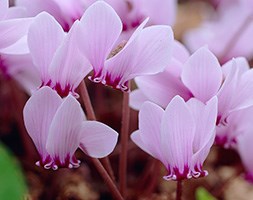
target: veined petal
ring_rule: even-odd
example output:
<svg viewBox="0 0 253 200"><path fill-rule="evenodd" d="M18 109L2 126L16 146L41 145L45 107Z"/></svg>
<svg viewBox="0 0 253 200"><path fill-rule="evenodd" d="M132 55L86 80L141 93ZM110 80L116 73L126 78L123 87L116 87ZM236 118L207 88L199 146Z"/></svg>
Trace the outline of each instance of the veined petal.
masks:
<svg viewBox="0 0 253 200"><path fill-rule="evenodd" d="M189 167L190 169L192 154L193 156L193 142L196 128L194 119L188 107L184 101L180 96L175 96L172 100L167 107L164 115L162 119L161 136L161 145L162 151L167 163L168 175L164 178L168 180L172 179L174 180L178 180L186 178L190 178Z"/></svg>
<svg viewBox="0 0 253 200"><path fill-rule="evenodd" d="M137 140L133 140L136 144L145 150L147 150L149 154L157 159L161 160L165 165L166 163L162 155L161 148L161 124L162 118L164 111L162 108L153 103L146 101L142 106L139 113L139 132L135 133L140 135L139 137L141 141ZM137 139L135 138L139 136L133 136L133 139Z"/></svg>
<svg viewBox="0 0 253 200"><path fill-rule="evenodd" d="M48 139L49 132L49 128L56 112L62 101L59 95L49 87L46 86L41 88L37 91L33 93L33 94L27 102L24 108L24 120L25 126L37 149L41 157L40 164L44 165L49 155L46 149L46 143Z"/></svg>
<svg viewBox="0 0 253 200"><path fill-rule="evenodd" d="M94 78L99 76L103 67L104 67L104 63L107 58L120 34L122 29L122 25L121 21L119 17L112 7L102 1L96 2L88 8L81 19L82 28L80 30L80 35L79 40L80 48L83 53L87 58L91 64L94 69Z"/></svg>
<svg viewBox="0 0 253 200"><path fill-rule="evenodd" d="M18 19L11 19L3 21L0 21L0 39L1 37L0 49L6 48L7 47L13 44L19 40L21 38L27 34L29 26L30 26L33 21L33 19L31 18L22 18Z"/></svg>
<svg viewBox="0 0 253 200"><path fill-rule="evenodd" d="M129 104L131 108L135 110L139 110L140 109L142 104L146 101L148 101L148 99L143 93L140 89L137 89L135 90L130 93L130 97Z"/></svg>
<svg viewBox="0 0 253 200"><path fill-rule="evenodd" d="M202 47L193 54L188 60L185 64L183 69L182 76L182 80L185 85L189 88L193 95L195 97L203 102L207 101L215 95L220 87L222 82L222 73L220 65L217 59L206 47Z"/></svg>
<svg viewBox="0 0 253 200"><path fill-rule="evenodd" d="M61 96L67 96L69 92L75 95L75 90L80 83L84 78L92 69L89 63L85 57L81 53L77 45L78 41L76 35L77 37L77 29L80 22L76 21L66 36L62 44L56 51L49 69L51 80L52 78L52 87L54 87Z"/></svg>
<svg viewBox="0 0 253 200"><path fill-rule="evenodd" d="M84 119L84 114L81 107L79 103L72 95L68 95L63 101L56 112L49 129L48 140L47 138L46 148L53 160L51 168L56 169L59 167L68 167L70 168L79 166L79 163L74 156L74 153L77 149L79 145L80 140L80 136L79 129L81 124Z"/></svg>
<svg viewBox="0 0 253 200"><path fill-rule="evenodd" d="M105 83L119 89L124 90L128 90L127 81L137 76L154 74L163 71L168 64L170 60L172 53L173 34L171 28L168 26L164 26L154 26L143 29L134 39L123 48L120 52L113 57L107 60L105 64L105 71L106 75L105 79Z"/></svg>
<svg viewBox="0 0 253 200"><path fill-rule="evenodd" d="M7 0L1 0L0 3L0 20L2 20L5 16L9 7L9 1Z"/></svg>
<svg viewBox="0 0 253 200"><path fill-rule="evenodd" d="M49 66L55 53L57 49L61 43L65 35L63 30L62 28L58 23L52 16L45 12L41 12L35 19L34 22L31 26L28 33L28 44L31 54L34 63L40 72L42 80L46 85L49 80L49 73L48 75Z"/></svg>
<svg viewBox="0 0 253 200"><path fill-rule="evenodd" d="M166 108L168 104L176 95L180 95L183 99L188 100L191 96L191 95L190 91L186 88L182 82L179 77L176 77L173 75L168 66L168 69L160 73L154 75L137 77L136 76L135 81L139 89L141 89L142 93L151 101L163 107L164 108Z"/></svg>
<svg viewBox="0 0 253 200"><path fill-rule="evenodd" d="M189 52L183 44L176 40L174 40L173 49L173 54L172 56L176 59L182 63L186 62L190 56L190 53Z"/></svg>
<svg viewBox="0 0 253 200"><path fill-rule="evenodd" d="M80 129L80 133L79 133L81 138L80 143L80 148L81 148L83 152L92 157L99 158L105 157L111 153L115 147L117 143L118 137L118 133L108 126L102 123L94 121L86 121L84 122L83 122Z"/></svg>

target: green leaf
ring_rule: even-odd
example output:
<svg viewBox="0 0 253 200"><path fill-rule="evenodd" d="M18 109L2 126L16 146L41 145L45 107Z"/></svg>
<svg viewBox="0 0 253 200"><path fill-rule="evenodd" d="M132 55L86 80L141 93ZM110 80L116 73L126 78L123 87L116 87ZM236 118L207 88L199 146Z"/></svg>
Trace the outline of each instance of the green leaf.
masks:
<svg viewBox="0 0 253 200"><path fill-rule="evenodd" d="M216 198L211 195L205 188L201 187L197 189L196 194L196 200L216 200Z"/></svg>
<svg viewBox="0 0 253 200"><path fill-rule="evenodd" d="M25 180L21 169L17 161L14 156L10 153L2 143L0 143L0 199L3 200L20 200L24 199L24 195L27 191Z"/></svg>

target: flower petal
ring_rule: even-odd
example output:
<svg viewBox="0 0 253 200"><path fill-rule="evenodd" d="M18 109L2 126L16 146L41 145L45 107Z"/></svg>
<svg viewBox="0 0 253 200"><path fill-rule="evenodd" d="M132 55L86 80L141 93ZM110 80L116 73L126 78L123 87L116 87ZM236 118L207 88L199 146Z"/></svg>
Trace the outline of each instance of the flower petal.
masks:
<svg viewBox="0 0 253 200"><path fill-rule="evenodd" d="M81 138L80 143L80 148L81 148L83 152L92 157L99 158L105 157L111 153L115 147L117 143L118 137L118 133L108 126L102 123L94 121L86 121L84 122L83 122L79 133Z"/></svg>
<svg viewBox="0 0 253 200"><path fill-rule="evenodd" d="M203 102L207 101L215 95L218 91L222 82L222 73L221 68L217 59L206 47L202 47L193 54L188 60L185 64L183 69L182 76L182 80L185 85L189 88L193 95L195 97Z"/></svg>
<svg viewBox="0 0 253 200"><path fill-rule="evenodd" d="M71 163L71 160L67 160L72 158L79 145L80 139L79 128L84 119L84 114L81 107L79 103L72 95L68 95L63 101L59 107L53 119L49 130L48 139L46 144L46 148L48 152L54 160L55 165L62 165L70 168L69 164L75 165L77 163ZM56 170L58 166L53 166Z"/></svg>
<svg viewBox="0 0 253 200"><path fill-rule="evenodd" d="M139 132L134 134L140 134L140 140L141 138L140 147L144 147L143 149L148 151L148 153L157 159L161 160L163 162L163 158L160 145L161 143L161 124L162 118L164 111L162 108L153 103L149 102L145 102L142 106L139 113ZM139 140L137 139L138 140L133 140L139 147ZM134 136L133 137L134 139L139 136Z"/></svg>
<svg viewBox="0 0 253 200"><path fill-rule="evenodd" d="M33 94L27 102L24 108L24 120L25 126L37 149L42 159L42 163L46 158L48 154L46 150L46 143L48 139L49 129L50 126L56 112L62 101L62 100L57 94L57 93L50 88L46 86L41 88L37 91L33 93Z"/></svg>
<svg viewBox="0 0 253 200"><path fill-rule="evenodd" d="M172 100L167 107L164 115L162 119L161 134L161 146L165 159L166 157L167 166L173 168L177 168L180 174L184 174L185 167L190 167L193 152L192 148L195 131L196 128L194 119L188 107L184 101L180 96L175 96Z"/></svg>
<svg viewBox="0 0 253 200"><path fill-rule="evenodd" d="M172 53L173 34L171 28L168 26L164 26L154 26L143 29L130 43L128 42L124 48L117 54L113 57L107 60L105 64L106 80L109 79L109 82L115 83L118 80L120 80L118 84L120 88L124 88L126 82L131 79L137 76L144 75L154 74L163 71L168 64L170 60Z"/></svg>
<svg viewBox="0 0 253 200"><path fill-rule="evenodd" d="M81 19L82 28L80 33L79 42L81 50L90 62L94 70L94 76L98 75L101 71L104 65L105 61L112 49L121 32L122 28L122 24L120 19L116 12L115 12L111 6L102 1L96 2L88 8Z"/></svg>
<svg viewBox="0 0 253 200"><path fill-rule="evenodd" d="M52 78L52 87L55 87L59 94L62 94L62 96L66 96L69 92L76 93L74 91L87 74L91 71L92 68L86 59L81 53L77 45L78 41L76 35L77 37L77 29L80 22L76 21L66 36L62 44L56 51L49 69L51 80Z"/></svg>
<svg viewBox="0 0 253 200"><path fill-rule="evenodd" d="M135 110L139 110L144 102L147 101L148 101L148 99L143 93L140 89L137 89L135 90L130 93L130 97L129 104L131 108Z"/></svg>
<svg viewBox="0 0 253 200"><path fill-rule="evenodd" d="M1 0L0 3L0 20L2 20L5 16L9 7L9 1L7 0Z"/></svg>
<svg viewBox="0 0 253 200"><path fill-rule="evenodd" d="M32 23L28 33L28 44L35 66L37 67L40 72L42 80L46 85L49 80L48 69L54 55L57 49L61 43L65 35L63 30L62 28L53 17L45 12L43 12L36 16L36 17L33 24Z"/></svg>

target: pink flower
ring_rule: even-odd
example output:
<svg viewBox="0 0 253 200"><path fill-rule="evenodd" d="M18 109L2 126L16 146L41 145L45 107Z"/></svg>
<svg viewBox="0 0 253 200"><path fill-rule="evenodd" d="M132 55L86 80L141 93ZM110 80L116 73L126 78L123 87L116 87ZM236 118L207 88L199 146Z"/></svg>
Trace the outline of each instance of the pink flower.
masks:
<svg viewBox="0 0 253 200"><path fill-rule="evenodd" d="M203 163L207 156L211 146L213 143L215 135L215 125L217 113L217 97L212 98L206 105L194 98L191 99L186 103L180 96L175 96L165 109L165 111L157 105L150 102L145 102L141 108L139 115L139 130L135 131L131 136L131 139L142 149L154 157L162 162L167 169L168 175L163 178L167 180L177 180L188 179L192 177L196 178L207 175L207 171L202 169Z"/></svg>
<svg viewBox="0 0 253 200"><path fill-rule="evenodd" d="M25 7L29 16L35 16L40 13L44 11L45 11L52 15L61 25L65 31L69 31L69 30L75 21L81 17L87 5L86 0L32 0L34 1L26 0L16 0L16 5Z"/></svg>
<svg viewBox="0 0 253 200"><path fill-rule="evenodd" d="M175 40L173 44L173 51L172 58L168 65L164 71L154 75L136 77L135 82L138 88L130 93L130 106L135 109L139 110L141 106L145 101L149 100L164 108L166 108L169 102L177 95L181 96L185 101L189 100L192 96L191 92L189 90L183 83L181 79L181 75L183 68L184 63L187 61L190 55L186 49L182 44Z"/></svg>
<svg viewBox="0 0 253 200"><path fill-rule="evenodd" d="M76 36L76 32L79 22L77 21L66 35L62 28L52 16L44 12L36 17L28 32L28 43L30 51L34 64L37 68L40 73L42 83L41 86L47 85L54 89L62 96L67 96L70 92L76 96L75 90L79 84L88 73L91 69L88 65L86 60L81 54L77 46L78 41Z"/></svg>
<svg viewBox="0 0 253 200"><path fill-rule="evenodd" d="M81 19L81 25L79 41L81 51L89 61L94 70L94 74L90 78L95 82L99 82L101 83L123 91L128 91L128 81L137 76L143 75L154 74L162 71L167 65L170 59L172 50L173 36L172 29L168 26L161 25L159 26L151 26L147 28L143 28L147 22L147 19L139 26L125 45L117 54L110 58L110 53L122 31L122 24L120 19L112 7L102 1L98 1L88 8Z"/></svg>
<svg viewBox="0 0 253 200"><path fill-rule="evenodd" d="M51 168L55 170L59 167L66 167L70 168L79 166L80 162L76 158L74 154L78 147L80 146L83 151L90 156L98 158L103 157L111 153L117 142L118 134L113 130L107 126L101 123L93 121L84 121L85 117L81 107L77 100L71 95L69 95L63 99L53 90L46 86L41 88L33 94L27 102L24 108L24 120L26 128L36 147L40 156L40 160L35 164L42 166L47 169Z"/></svg>
<svg viewBox="0 0 253 200"><path fill-rule="evenodd" d="M222 63L223 63L234 57L243 56L251 59L253 55L253 49L252 45L248 45L249 41L251 41L251 37L253 33L253 27L252 18L253 14L252 7L252 3L249 1L225 1L220 4L217 11L213 13L210 19L205 20L198 28L188 31L185 36L184 41L186 45L192 52L204 45L208 45L209 49L217 56Z"/></svg>
<svg viewBox="0 0 253 200"><path fill-rule="evenodd" d="M0 3L0 65L0 71L7 79L11 77L11 78L15 79L29 94L31 89L35 89L39 83L38 73L36 69L34 69L27 45L26 38L27 33L29 27L33 20L32 18L23 18L24 14L24 10L19 7L13 7L9 8L8 0L2 0Z"/></svg>

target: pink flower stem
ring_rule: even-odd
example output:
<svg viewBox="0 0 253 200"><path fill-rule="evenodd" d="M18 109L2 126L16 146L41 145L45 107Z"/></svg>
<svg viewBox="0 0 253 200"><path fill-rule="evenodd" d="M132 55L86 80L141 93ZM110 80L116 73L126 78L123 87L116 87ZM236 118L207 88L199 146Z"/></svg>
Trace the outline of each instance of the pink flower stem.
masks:
<svg viewBox="0 0 253 200"><path fill-rule="evenodd" d="M121 133L120 138L121 150L119 168L119 177L120 191L123 197L125 198L126 196L126 183L127 163L127 150L128 146L129 130L130 109L129 106L129 94L128 92L124 92L123 95L122 114Z"/></svg>
<svg viewBox="0 0 253 200"><path fill-rule="evenodd" d="M95 113L92 105L91 102L89 94L84 80L80 83L79 88L80 94L82 98L87 114L87 118L90 120L94 120L95 122L96 118ZM108 157L104 157L106 158L102 158L101 161L103 165L113 180L115 181L115 177L111 166L110 161Z"/></svg>
<svg viewBox="0 0 253 200"><path fill-rule="evenodd" d="M94 158L91 158L92 163L93 163L97 170L104 180L106 185L108 186L112 194L115 199L116 200L124 200L116 186L111 178L103 166L98 159Z"/></svg>
<svg viewBox="0 0 253 200"><path fill-rule="evenodd" d="M182 180L178 180L177 183L176 199L177 200L181 200L182 194Z"/></svg>

